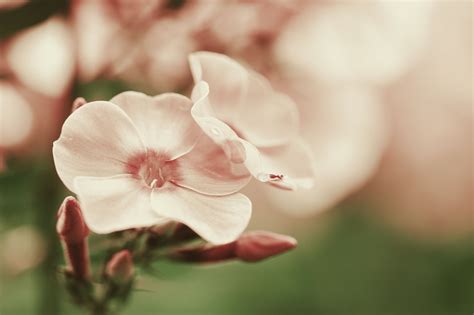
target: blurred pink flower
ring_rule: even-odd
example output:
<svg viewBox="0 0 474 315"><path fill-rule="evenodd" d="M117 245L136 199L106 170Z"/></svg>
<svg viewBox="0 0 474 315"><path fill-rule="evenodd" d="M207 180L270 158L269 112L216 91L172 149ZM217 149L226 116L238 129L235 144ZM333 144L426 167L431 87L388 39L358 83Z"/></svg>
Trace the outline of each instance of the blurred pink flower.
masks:
<svg viewBox="0 0 474 315"><path fill-rule="evenodd" d="M3 249L0 252L0 265L2 272L2 279L4 275L15 276L30 269L35 267L43 261L47 253L47 245L45 240L40 232L32 226L28 225L21 225L21 226L8 230L4 230L0 235L0 247Z"/></svg>
<svg viewBox="0 0 474 315"><path fill-rule="evenodd" d="M122 0L105 1L85 0L75 0L71 8L71 13L76 39L78 43L78 67L81 80L88 81L101 77L116 78L143 85L160 91L167 90L177 90L188 84L190 80L190 74L187 65L187 54L197 49L197 43L192 34L198 31L203 23L208 20L212 11L215 6L214 2L200 1L187 1L176 8L169 7L167 1L156 1L142 0L138 1Z"/></svg>
<svg viewBox="0 0 474 315"><path fill-rule="evenodd" d="M414 236L433 239L464 237L474 231L473 123L473 99L472 60L473 52L472 5L467 2L436 2L433 8L433 23L427 38L428 43L414 69L398 82L388 87L385 96L391 126L390 141L379 170L370 185L365 191L374 205L374 212L398 228Z"/></svg>
<svg viewBox="0 0 474 315"><path fill-rule="evenodd" d="M382 85L397 79L410 69L419 56L420 51L426 43L425 39L431 18L431 8L434 1L414 1L409 4L403 1L308 1L313 5L309 5L290 21L276 41L274 53L279 63L288 71L292 72L309 74L323 81L334 83L342 82L365 83Z"/></svg>
<svg viewBox="0 0 474 315"><path fill-rule="evenodd" d="M241 53L246 49L252 46L272 41L285 25L288 20L298 11L296 10L304 5L304 1L295 0L291 1L281 0L260 0L256 1L240 0L231 0L229 1L216 1L214 13L202 30L206 36L201 37L202 44L204 48L209 49L216 47L218 51L224 51L227 53Z"/></svg>
<svg viewBox="0 0 474 315"><path fill-rule="evenodd" d="M54 17L34 27L29 28L15 35L5 43L5 59L10 71L14 74L16 79L28 88L43 95L50 97L58 97L63 96L66 91L70 86L75 70L75 65L74 44L71 37L71 31L69 26L64 19L58 17Z"/></svg>
<svg viewBox="0 0 474 315"><path fill-rule="evenodd" d="M6 149L18 146L25 142L33 130L33 112L29 103L21 94L15 86L9 82L0 81L0 93L1 97L0 108L0 148Z"/></svg>
<svg viewBox="0 0 474 315"><path fill-rule="evenodd" d="M125 92L116 96L109 102L102 101L87 103L72 113L64 124L60 138L54 143L53 152L56 168L61 179L70 190L77 193L82 205L84 217L91 230L98 233L107 233L125 229L155 225L173 220L186 224L205 239L213 243L225 243L235 240L248 224L251 212L251 203L244 195L235 193L249 182L250 176L246 173L235 175L222 149L205 136L192 118L190 112L192 103L187 97L172 93L151 97L135 92Z"/></svg>
<svg viewBox="0 0 474 315"><path fill-rule="evenodd" d="M381 159L386 148L388 130L385 109L376 90L364 86L352 85L342 85L328 86L319 84L313 80L300 78L292 81L283 82L286 92L290 94L297 103L301 113L301 134L308 144L313 155L315 187L309 190L301 190L294 192L276 192L268 188L263 188L272 209L278 209L292 215L301 216L314 215L330 209L366 184L377 170Z"/></svg>
<svg viewBox="0 0 474 315"><path fill-rule="evenodd" d="M297 12L296 8L305 1L218 1L206 1L190 0L174 3L168 1L126 0L97 1L93 0L74 0L70 10L78 47L78 69L81 80L88 81L101 77L117 78L160 91L179 90L186 88L191 81L191 77L187 63L187 55L195 51L204 49L239 56L244 55L249 57L254 64L266 54L265 49L273 40L293 14Z"/></svg>
<svg viewBox="0 0 474 315"><path fill-rule="evenodd" d="M48 149L62 118L62 112L63 104L68 95L75 70L74 44L71 40L70 28L63 18L53 17L46 21L17 33L3 41L0 45L0 110L1 114L0 149L6 154L41 150L47 143ZM32 144L32 135L36 136Z"/></svg>
<svg viewBox="0 0 474 315"><path fill-rule="evenodd" d="M193 94L195 101L192 111L193 117L207 135L224 148L227 155L234 164L244 164L248 171L257 179L285 189L308 188L313 185L313 166L310 153L305 142L298 136L299 120L297 107L290 98L283 94L274 91L266 79L257 73L247 69L225 55L207 52L198 52L190 55L189 59L193 76L196 84Z"/></svg>

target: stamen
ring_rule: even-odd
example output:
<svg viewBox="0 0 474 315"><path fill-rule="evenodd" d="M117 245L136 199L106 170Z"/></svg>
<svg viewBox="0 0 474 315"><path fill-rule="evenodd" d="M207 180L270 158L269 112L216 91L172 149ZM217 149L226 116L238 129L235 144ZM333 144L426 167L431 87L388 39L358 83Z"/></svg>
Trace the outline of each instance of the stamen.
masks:
<svg viewBox="0 0 474 315"><path fill-rule="evenodd" d="M135 155L127 162L126 168L126 172L135 176L143 181L149 188L160 188L167 182L179 178L178 167L177 160L169 161L169 157L164 154L160 154L148 149L148 152Z"/></svg>

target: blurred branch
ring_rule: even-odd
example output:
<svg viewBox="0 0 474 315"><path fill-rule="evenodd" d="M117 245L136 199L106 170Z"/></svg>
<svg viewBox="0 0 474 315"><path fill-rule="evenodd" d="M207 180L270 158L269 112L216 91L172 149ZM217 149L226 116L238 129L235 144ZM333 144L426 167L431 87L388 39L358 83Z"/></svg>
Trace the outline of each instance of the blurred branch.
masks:
<svg viewBox="0 0 474 315"><path fill-rule="evenodd" d="M8 10L0 11L0 41L23 29L30 27L45 20L55 13L66 12L70 2L66 0L33 0L22 6Z"/></svg>
<svg viewBox="0 0 474 315"><path fill-rule="evenodd" d="M38 314L51 315L59 314L60 310L60 289L57 277L57 266L61 253L59 244L56 233L55 226L56 223L54 219L58 203L63 192L62 187L54 171L54 166L51 158L47 160L39 160L37 163L37 178L38 182L35 201L37 218L36 223L47 243L48 249L46 258L40 266L40 270L38 282L39 287L38 290Z"/></svg>

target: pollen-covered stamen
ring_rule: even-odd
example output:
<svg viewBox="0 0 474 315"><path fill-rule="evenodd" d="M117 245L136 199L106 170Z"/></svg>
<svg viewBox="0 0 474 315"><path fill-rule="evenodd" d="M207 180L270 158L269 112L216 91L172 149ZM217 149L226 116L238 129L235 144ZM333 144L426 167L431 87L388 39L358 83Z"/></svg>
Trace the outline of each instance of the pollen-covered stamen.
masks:
<svg viewBox="0 0 474 315"><path fill-rule="evenodd" d="M152 150L149 150L145 153L138 154L129 159L126 166L126 173L133 175L142 180L145 184L151 188L158 188L163 186L168 181L172 182L178 180L178 163L175 159L170 161L168 155L158 153Z"/></svg>

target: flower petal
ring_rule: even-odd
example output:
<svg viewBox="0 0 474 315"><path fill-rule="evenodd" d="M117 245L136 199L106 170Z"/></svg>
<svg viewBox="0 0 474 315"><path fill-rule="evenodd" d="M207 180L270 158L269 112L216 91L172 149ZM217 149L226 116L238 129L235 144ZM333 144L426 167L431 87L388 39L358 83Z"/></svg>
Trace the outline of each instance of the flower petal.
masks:
<svg viewBox="0 0 474 315"><path fill-rule="evenodd" d="M297 140L293 141L288 145L276 147L260 149L261 168L257 179L283 189L294 190L301 188L308 189L314 186L314 164L311 151L303 140L298 138Z"/></svg>
<svg viewBox="0 0 474 315"><path fill-rule="evenodd" d="M7 81L0 81L0 95L2 95L0 105L0 111L1 115L0 120L0 148L7 148L22 144L29 138L32 133L35 121L34 120L35 117L31 106L18 89L12 84Z"/></svg>
<svg viewBox="0 0 474 315"><path fill-rule="evenodd" d="M134 125L126 114L113 103L99 101L89 103L81 107L70 115L64 123L60 137L53 145L53 155L56 168L59 176L69 190L74 191L73 179L77 176L91 176L100 177L111 176L124 173L126 164L130 156L146 150Z"/></svg>
<svg viewBox="0 0 474 315"><path fill-rule="evenodd" d="M295 103L287 96L281 93L274 91L267 79L255 72L249 71L247 92L238 113L235 114L235 118L230 121L233 127L237 129L238 133L245 139L258 147L267 147L286 144L297 135L299 122L298 110Z"/></svg>
<svg viewBox="0 0 474 315"><path fill-rule="evenodd" d="M127 114L134 123L148 147L161 152L165 152L170 155L170 159L174 159L190 151L201 134L201 131L192 118L190 114L192 103L189 99L179 94L173 93L166 93L153 97L137 92L128 91L120 94L112 98L111 102L121 107Z"/></svg>
<svg viewBox="0 0 474 315"><path fill-rule="evenodd" d="M246 94L247 82L247 73L244 67L232 59L222 54L207 52L202 52L190 53L189 61L193 77L196 84L202 81L204 81L212 87L209 97L212 107L217 118L224 121L229 122L235 119L241 105L243 98Z"/></svg>
<svg viewBox="0 0 474 315"><path fill-rule="evenodd" d="M176 184L207 195L227 195L236 192L242 188L250 181L251 177L247 170L242 164L243 160L237 160L243 157L241 152L229 152L236 162L241 163L234 163L232 159L228 159L222 148L214 143L209 137L203 135L191 152L188 153L178 159L179 167L182 172L180 173L179 180ZM230 144L229 150L236 149L244 150L244 148Z"/></svg>
<svg viewBox="0 0 474 315"><path fill-rule="evenodd" d="M192 111L192 115L198 124L209 137L217 144L222 147L228 158L232 162L237 166L238 162L243 163L248 170L254 177L263 182L267 182L275 186L285 189L292 189L311 187L313 183L313 175L311 155L305 144L300 140L296 140L289 144L282 146L277 146L270 148L258 148L253 144L240 138L230 127L221 121L209 115L212 109L209 105L208 95L209 91L207 83L201 81L195 86L192 97L194 104Z"/></svg>
<svg viewBox="0 0 474 315"><path fill-rule="evenodd" d="M131 175L124 174L111 177L102 178L94 177L76 177L74 182L87 226L94 232L103 234L133 228L144 227L164 223L170 221L155 213L151 207L150 198L151 190L147 187L143 185Z"/></svg>
<svg viewBox="0 0 474 315"><path fill-rule="evenodd" d="M197 52L190 55L189 59L194 79L197 85L202 81L206 82L209 86L209 101L211 110L208 114L228 124L247 140L257 146L270 146L286 144L297 134L299 121L297 108L294 102L287 96L274 91L267 79L255 72L245 68L232 59L222 54L206 52Z"/></svg>
<svg viewBox="0 0 474 315"><path fill-rule="evenodd" d="M60 97L66 93L69 88L74 74L75 66L75 44L72 38L71 29L66 21L62 18L54 17L16 34L12 38L5 47L5 54L6 60L17 79L30 89L50 97Z"/></svg>
<svg viewBox="0 0 474 315"><path fill-rule="evenodd" d="M222 146L230 141L240 141L238 135L226 124L214 116L214 111L209 102L209 85L203 81L199 81L194 88L192 92L192 99L194 104L191 110L192 117L203 131L208 136L216 143Z"/></svg>
<svg viewBox="0 0 474 315"><path fill-rule="evenodd" d="M188 226L201 236L204 239L215 244L224 244L236 240L248 224L251 214L251 202L247 197L241 194L235 194L227 196L212 197L203 195L186 189L174 186L173 189L154 189L151 196L152 206L156 213L167 218L175 220Z"/></svg>

